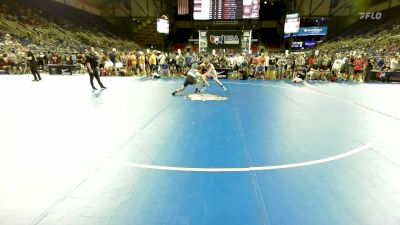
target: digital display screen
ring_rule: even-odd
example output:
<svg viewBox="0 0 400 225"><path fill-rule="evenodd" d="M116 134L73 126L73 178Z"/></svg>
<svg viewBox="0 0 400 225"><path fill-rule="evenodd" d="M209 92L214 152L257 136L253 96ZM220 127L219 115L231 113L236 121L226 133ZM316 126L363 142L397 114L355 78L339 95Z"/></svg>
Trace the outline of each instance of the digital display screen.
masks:
<svg viewBox="0 0 400 225"><path fill-rule="evenodd" d="M299 28L299 32L293 33L292 37L293 36L323 36L327 35L328 27L319 27L315 26L313 27L301 27ZM290 34L286 33L284 36L284 38L286 38L290 37Z"/></svg>
<svg viewBox="0 0 400 225"><path fill-rule="evenodd" d="M287 14L285 21L284 28L284 33L287 34L294 33L298 33L300 28L300 18L298 13L294 14Z"/></svg>
<svg viewBox="0 0 400 225"><path fill-rule="evenodd" d="M194 9L193 18L196 20L226 20L249 19L259 19L260 0L194 0Z"/></svg>
<svg viewBox="0 0 400 225"><path fill-rule="evenodd" d="M161 18L157 19L157 32L160 33L169 34L169 21L165 19L159 19Z"/></svg>

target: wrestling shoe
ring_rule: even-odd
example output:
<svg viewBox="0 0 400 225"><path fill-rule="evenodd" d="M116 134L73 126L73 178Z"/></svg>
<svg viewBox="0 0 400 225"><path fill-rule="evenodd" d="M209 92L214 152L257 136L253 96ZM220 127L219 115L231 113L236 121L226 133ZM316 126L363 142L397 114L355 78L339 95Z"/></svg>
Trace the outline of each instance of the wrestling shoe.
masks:
<svg viewBox="0 0 400 225"><path fill-rule="evenodd" d="M106 89L108 88L104 86L102 87L100 88L102 89Z"/></svg>
<svg viewBox="0 0 400 225"><path fill-rule="evenodd" d="M200 92L204 92L207 88L208 87L203 87L200 91Z"/></svg>
<svg viewBox="0 0 400 225"><path fill-rule="evenodd" d="M176 91L174 91L173 93L172 91L172 96L175 96L176 95Z"/></svg>
<svg viewBox="0 0 400 225"><path fill-rule="evenodd" d="M222 87L224 91L227 91L227 88L224 86Z"/></svg>

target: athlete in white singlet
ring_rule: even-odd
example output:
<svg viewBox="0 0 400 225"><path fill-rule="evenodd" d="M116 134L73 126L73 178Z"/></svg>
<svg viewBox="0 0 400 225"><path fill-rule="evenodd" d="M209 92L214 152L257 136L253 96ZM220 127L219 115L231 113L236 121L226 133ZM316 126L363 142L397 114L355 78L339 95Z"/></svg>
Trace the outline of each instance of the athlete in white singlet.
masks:
<svg viewBox="0 0 400 225"><path fill-rule="evenodd" d="M202 79L206 81L208 79L206 78L212 77L216 83L217 82L225 91L227 90L226 88L218 78L218 74L215 69L214 65L210 63L207 61L205 61L202 65L203 67L204 65L207 71L206 73L202 74Z"/></svg>

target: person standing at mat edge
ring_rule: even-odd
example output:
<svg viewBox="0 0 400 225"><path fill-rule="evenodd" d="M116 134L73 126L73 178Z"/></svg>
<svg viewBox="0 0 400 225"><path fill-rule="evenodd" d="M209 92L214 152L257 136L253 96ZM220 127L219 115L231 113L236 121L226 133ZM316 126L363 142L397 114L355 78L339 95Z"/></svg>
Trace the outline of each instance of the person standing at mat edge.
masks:
<svg viewBox="0 0 400 225"><path fill-rule="evenodd" d="M34 54L31 50L28 50L27 54L27 58L26 58L30 66L31 73L33 74L34 78L35 79L31 81L37 81L41 80L41 78L40 74L38 70L38 67L36 58Z"/></svg>
<svg viewBox="0 0 400 225"><path fill-rule="evenodd" d="M94 47L90 47L89 52L86 56L86 67L87 67L90 78L90 83L92 87L93 90L97 90L98 89L94 86L93 79L95 78L102 89L106 89L106 88L102 83L100 80L98 69L99 63L99 59L98 55L95 51Z"/></svg>

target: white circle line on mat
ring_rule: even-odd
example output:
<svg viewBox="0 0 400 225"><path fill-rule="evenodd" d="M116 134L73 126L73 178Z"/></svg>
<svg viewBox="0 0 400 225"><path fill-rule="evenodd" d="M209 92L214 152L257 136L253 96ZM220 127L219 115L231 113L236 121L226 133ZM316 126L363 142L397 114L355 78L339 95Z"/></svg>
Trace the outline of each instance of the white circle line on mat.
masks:
<svg viewBox="0 0 400 225"><path fill-rule="evenodd" d="M344 153L329 157L316 160L308 161L297 163L277 165L266 166L252 167L225 168L214 168L192 167L186 167L164 166L146 164L134 163L118 160L113 160L113 162L121 165L133 168L147 169L169 171L192 172L243 172L260 171L273 170L295 168L302 167L320 164L329 162L348 157L368 149L370 148L378 142L378 140L374 140L366 144L353 149Z"/></svg>

